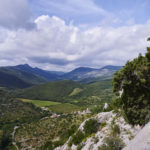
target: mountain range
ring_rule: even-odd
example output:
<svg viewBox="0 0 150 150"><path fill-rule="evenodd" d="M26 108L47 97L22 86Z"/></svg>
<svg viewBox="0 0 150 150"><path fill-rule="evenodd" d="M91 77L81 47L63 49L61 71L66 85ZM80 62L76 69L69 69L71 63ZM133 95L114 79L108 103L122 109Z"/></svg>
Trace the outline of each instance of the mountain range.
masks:
<svg viewBox="0 0 150 150"><path fill-rule="evenodd" d="M67 80L80 81L78 82L87 83L92 82L96 80L100 80L105 79L112 78L114 73L122 68L121 66L114 66L108 65L110 66L105 66L99 69L84 67L80 67L73 70L69 72L65 72L51 71L44 70L36 67L34 68L30 66L27 64L22 64L24 65L10 66L4 67L0 67L0 87L15 88L24 88L28 87L42 83L51 82L49 81Z"/></svg>

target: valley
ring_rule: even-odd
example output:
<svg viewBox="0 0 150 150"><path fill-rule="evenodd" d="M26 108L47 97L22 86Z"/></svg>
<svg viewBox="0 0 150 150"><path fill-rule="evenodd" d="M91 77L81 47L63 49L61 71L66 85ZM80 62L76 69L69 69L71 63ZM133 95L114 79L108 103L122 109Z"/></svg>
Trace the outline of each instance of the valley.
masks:
<svg viewBox="0 0 150 150"><path fill-rule="evenodd" d="M41 82L35 82L35 78L25 79L24 76L29 72L28 68L35 70L28 65L18 66L14 68L21 69L21 73L19 77L17 72L13 73L18 78L31 84L26 87L15 87L12 82L7 82L8 86L3 85L0 89L0 149L5 150L5 149L12 150L91 150L108 150L113 146L115 150L119 150L129 143L140 130L139 124L132 125L128 123L129 119L124 112L118 96L114 91L117 86L116 81L116 76L120 67L105 66L103 71L102 67L101 77L97 77L97 71L95 77L84 76L90 71L93 74L97 69L82 68L76 69L67 75L63 73L57 73L61 76L65 75L66 79L62 79L50 81L49 79L39 80ZM84 77L82 81L78 77L79 74ZM39 77L39 73L36 75L34 71L34 77ZM114 67L117 71L114 78ZM8 75L9 69L7 66L6 71ZM104 72L109 72L108 77ZM68 76L70 76L70 80L68 80ZM114 140L116 144L112 144ZM12 74L12 69L9 74ZM120 72L125 70L121 69Z"/></svg>
<svg viewBox="0 0 150 150"><path fill-rule="evenodd" d="M111 67L108 79L104 77L105 72L101 78L92 77L94 78L85 77L85 73L86 74L94 70L98 71L97 69L81 68L76 70L69 73L71 75L70 79L74 79L76 80L68 80L68 77L61 79L60 78L56 81L50 81L47 77L51 72L44 71L36 68L33 68L28 65L21 65L13 67L5 67L0 68L0 76L4 73L9 75L4 76L9 78L9 80L3 78L3 82L0 82L1 85L0 100L1 107L0 112L0 135L1 143L0 147L3 149L7 147L9 149L42 149L44 150L50 147L54 148L64 144L67 140L77 129L84 120L98 113L103 111L103 107L105 103L111 104L114 95L112 89L112 84L113 70ZM80 82L80 80L77 82L75 76L79 76L77 75L83 76L84 81ZM58 73L59 78L64 73ZM53 72L56 76L57 72ZM15 77L17 80L12 79ZM101 69L103 73L103 71L105 70ZM27 86L24 84L28 84Z"/></svg>
<svg viewBox="0 0 150 150"><path fill-rule="evenodd" d="M112 89L111 80L106 80L98 81L94 83L88 84L82 84L74 81L68 80L65 80L61 81L51 82L43 84L42 84L28 88L22 90L16 91L16 97L21 98L37 100L37 99L43 101L41 100L46 100L46 101L50 100L51 101L65 103L69 103L74 104L80 106L85 106L97 104L99 103L99 104L107 101L109 102L114 95L113 96Z"/></svg>

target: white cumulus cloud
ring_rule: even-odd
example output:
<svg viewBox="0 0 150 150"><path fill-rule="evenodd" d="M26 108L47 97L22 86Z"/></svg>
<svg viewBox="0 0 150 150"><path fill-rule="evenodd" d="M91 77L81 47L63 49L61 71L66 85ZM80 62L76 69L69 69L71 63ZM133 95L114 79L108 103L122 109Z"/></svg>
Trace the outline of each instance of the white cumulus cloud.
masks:
<svg viewBox="0 0 150 150"><path fill-rule="evenodd" d="M65 21L55 16L51 17L47 15L42 15L35 20L36 28L32 30L28 30L22 29L16 30L2 29L0 32L2 36L0 38L0 66L5 65L13 65L26 63L46 69L53 70L61 70L66 71L74 69L75 67L84 66L95 67L99 68L105 65L124 65L127 60L130 60L139 55L139 53L143 53L146 51L146 47L147 43L146 40L150 33L150 21L142 25L137 25L125 26L116 28L108 27L101 27L99 26L90 28L84 31L77 27L71 24L66 25Z"/></svg>

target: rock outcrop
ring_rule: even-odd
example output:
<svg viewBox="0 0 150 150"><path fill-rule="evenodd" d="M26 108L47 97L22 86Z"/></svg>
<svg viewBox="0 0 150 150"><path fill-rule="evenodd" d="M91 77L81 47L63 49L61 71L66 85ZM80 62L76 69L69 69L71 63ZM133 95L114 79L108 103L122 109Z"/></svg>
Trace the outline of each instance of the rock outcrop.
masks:
<svg viewBox="0 0 150 150"><path fill-rule="evenodd" d="M117 125L118 126L120 131L119 135L118 135L121 140L122 138L123 143L126 145L128 145L131 139L140 131L140 127L138 126L133 127L125 122L125 121L122 117L111 111L112 112L104 112L100 113L93 117L92 118L97 120L97 122L101 124L106 124L102 127L101 125L98 131L94 134L89 137L88 137L82 141L80 145L82 145L82 150L98 150L98 149L103 143L103 139L110 136L111 134L112 123ZM58 147L54 150L68 150L68 149L72 150L76 150L78 145L73 145L70 147L68 147L68 144L71 138L71 136L66 143L63 146L59 147ZM84 132L84 125L87 120L90 120L88 119L81 124L78 130Z"/></svg>
<svg viewBox="0 0 150 150"><path fill-rule="evenodd" d="M130 143L122 150L150 150L150 122L142 129L141 130L135 137L131 142L130 140Z"/></svg>

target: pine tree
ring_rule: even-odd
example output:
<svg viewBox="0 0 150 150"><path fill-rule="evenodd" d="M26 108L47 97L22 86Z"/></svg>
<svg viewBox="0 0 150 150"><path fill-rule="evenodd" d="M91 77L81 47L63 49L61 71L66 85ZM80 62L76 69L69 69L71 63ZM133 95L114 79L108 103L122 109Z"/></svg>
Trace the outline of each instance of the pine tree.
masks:
<svg viewBox="0 0 150 150"><path fill-rule="evenodd" d="M128 61L124 67L118 72L115 73L113 81L113 90L114 92L118 97L119 98L115 101L121 105L118 106L123 109L125 116L131 124L136 125L134 124L139 124L141 125L146 123L146 122L150 117L149 118L150 110L150 47L147 48L147 52L144 57L141 54L136 58L132 61ZM150 40L150 38L147 39Z"/></svg>

